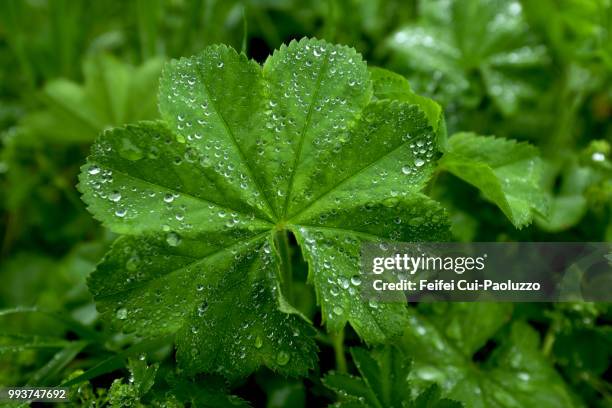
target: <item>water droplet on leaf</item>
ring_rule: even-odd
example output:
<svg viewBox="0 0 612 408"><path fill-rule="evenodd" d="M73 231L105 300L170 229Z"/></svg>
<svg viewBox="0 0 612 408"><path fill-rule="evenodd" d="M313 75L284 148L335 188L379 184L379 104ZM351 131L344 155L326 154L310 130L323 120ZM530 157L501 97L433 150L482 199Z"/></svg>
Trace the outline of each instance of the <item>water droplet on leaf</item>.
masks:
<svg viewBox="0 0 612 408"><path fill-rule="evenodd" d="M276 361L279 365L283 366L287 364L289 362L290 358L289 354L288 353L284 351L280 351L277 355Z"/></svg>
<svg viewBox="0 0 612 408"><path fill-rule="evenodd" d="M127 138L123 138L122 143L118 150L119 150L119 155L125 159L132 161L136 161L142 159L144 155L140 148L133 144L131 140Z"/></svg>
<svg viewBox="0 0 612 408"><path fill-rule="evenodd" d="M263 340L262 339L258 334L255 339L254 344L257 349L261 348L263 344Z"/></svg>
<svg viewBox="0 0 612 408"><path fill-rule="evenodd" d="M116 312L116 317L121 320L125 320L127 317L127 309L125 308L119 308Z"/></svg>
<svg viewBox="0 0 612 408"><path fill-rule="evenodd" d="M177 233L173 232L169 232L166 237L166 241L170 246L174 247L178 246L181 242L182 240L180 236Z"/></svg>

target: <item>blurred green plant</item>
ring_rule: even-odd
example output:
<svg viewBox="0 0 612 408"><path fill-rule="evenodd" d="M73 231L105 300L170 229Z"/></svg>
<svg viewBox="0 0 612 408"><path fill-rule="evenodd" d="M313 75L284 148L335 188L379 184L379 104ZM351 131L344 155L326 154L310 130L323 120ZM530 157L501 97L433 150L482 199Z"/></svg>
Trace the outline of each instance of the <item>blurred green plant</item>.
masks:
<svg viewBox="0 0 612 408"><path fill-rule="evenodd" d="M148 119L156 119L158 115L155 97L163 60L159 58L150 59L141 66L135 67L124 63L111 56L101 54L85 59L83 71L85 80L82 85L63 79L52 80L45 85L41 97L44 108L26 115L21 119L21 127L26 134L23 138L47 138L49 143L62 144L91 143L99 133L113 125Z"/></svg>

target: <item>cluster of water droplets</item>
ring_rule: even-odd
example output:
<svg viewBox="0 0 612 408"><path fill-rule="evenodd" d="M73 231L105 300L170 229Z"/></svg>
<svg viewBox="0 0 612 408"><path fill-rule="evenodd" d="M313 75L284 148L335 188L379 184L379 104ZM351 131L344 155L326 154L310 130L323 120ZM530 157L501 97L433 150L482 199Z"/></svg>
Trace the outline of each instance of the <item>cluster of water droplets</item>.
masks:
<svg viewBox="0 0 612 408"><path fill-rule="evenodd" d="M361 240L350 233L340 235L319 231L314 228L299 227L299 234L303 237L302 248L305 257L315 270L315 284L321 300L326 320L332 322L341 319L359 319L359 315L363 313L371 313L387 306L372 299L364 304L362 297L363 280L359 271ZM360 303L364 307L359 307Z"/></svg>
<svg viewBox="0 0 612 408"><path fill-rule="evenodd" d="M409 175L417 171L427 163L430 163L436 151L436 147L434 141L434 133L428 133L427 135L414 141L409 142L409 145L413 158L409 163L404 164L401 168L401 172L405 175ZM412 137L408 132L405 137L408 140Z"/></svg>
<svg viewBox="0 0 612 408"><path fill-rule="evenodd" d="M228 74L233 79L236 67L228 69L220 52L210 51L207 56L177 61L163 81L169 90L162 93L160 107L162 112L166 112L177 142L184 145L184 154L175 160L175 164L201 168L204 174L214 180L220 190L231 191L238 196L246 197L247 204L260 210L266 208L258 188L254 185L250 171L240 150L241 138L249 136L244 129L252 112L247 100L251 84L247 83L232 83L232 87L222 86L218 83ZM235 92L242 88L245 92Z"/></svg>
<svg viewBox="0 0 612 408"><path fill-rule="evenodd" d="M221 374L230 374L236 371L236 367L245 364L244 360L253 359L253 355L261 355L254 360L259 361L264 355L268 365L283 367L299 354L308 354L304 348L302 331L295 316L279 312L276 305L273 285L265 279L245 280L244 272L254 261L261 270L273 271L274 254L267 242L257 249L247 245L235 251L238 255L229 270L224 270L217 283L197 283L196 288L196 298L202 299L207 296L211 296L221 303L212 313L230 313L234 316L240 316L240 320L232 317L231 329L227 327L227 320L222 316L209 314L209 301L201 299L197 305L196 312L190 320L190 328L187 337L189 355L190 359L210 358L207 350L216 350L215 342L223 341L224 351L216 360L216 365L211 369ZM222 337L211 338L203 333L222 333ZM236 291L241 292L237 297Z"/></svg>
<svg viewBox="0 0 612 408"><path fill-rule="evenodd" d="M183 186L177 185L175 190L168 190L161 186L156 186L154 181L150 183L133 180L129 178L130 170L124 170L115 176L112 169L93 163L86 168L86 176L82 181L90 191L92 198L99 199L96 205L102 205L107 208L113 223L119 223L129 221L141 223L152 229L166 233L167 244L171 246L178 246L181 241L181 236L195 231L195 223L200 224L206 222L210 229L244 230L244 234L248 234L256 228L253 222L255 218L254 214L246 214L211 203L204 203L196 201L189 194L183 195L180 191Z"/></svg>
<svg viewBox="0 0 612 408"><path fill-rule="evenodd" d="M329 163L330 153L339 148L350 123L357 115L365 99L367 74L365 65L354 51L348 48L331 45L323 42L309 40L293 44L274 55L272 63L268 62L272 70L268 82L270 97L266 112L266 127L270 132L270 139L258 145L258 153L262 156L260 161L266 160L276 162L274 183L279 189L270 193L284 199L290 180L295 185L302 185L294 180L314 175L312 166L322 162ZM300 192L292 192L291 202L301 201Z"/></svg>

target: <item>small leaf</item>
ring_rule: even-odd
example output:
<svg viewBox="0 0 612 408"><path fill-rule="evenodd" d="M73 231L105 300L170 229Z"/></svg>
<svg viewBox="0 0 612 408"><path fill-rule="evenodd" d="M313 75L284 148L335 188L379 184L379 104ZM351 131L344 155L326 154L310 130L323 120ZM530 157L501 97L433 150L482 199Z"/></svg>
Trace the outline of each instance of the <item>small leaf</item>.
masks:
<svg viewBox="0 0 612 408"><path fill-rule="evenodd" d="M536 213L543 214L547 212L547 201L539 186L542 169L541 162L536 148L528 144L492 137L479 136L471 133L460 133L452 136L449 140L449 148L445 155L440 161L440 168L449 172L478 188L487 199L495 203L516 227L520 228L530 223Z"/></svg>
<svg viewBox="0 0 612 408"><path fill-rule="evenodd" d="M322 380L324 385L335 392L344 400L348 400L357 403L362 400L365 403L359 404L359 406L367 406L366 403L375 406L378 404L376 396L367 386L362 378L342 373L331 372L325 375Z"/></svg>
<svg viewBox="0 0 612 408"><path fill-rule="evenodd" d="M142 357L137 359L132 358L128 359L128 368L130 372L130 383L136 387L139 395L144 395L152 388L155 382L155 377L160 364L153 364L148 366Z"/></svg>
<svg viewBox="0 0 612 408"><path fill-rule="evenodd" d="M127 383L123 382L122 379L116 379L112 384L109 390L109 400L111 407L140 406L140 400L153 386L155 382L155 378L159 365L155 364L148 366L145 361L140 359L128 359L128 368L130 372L130 376Z"/></svg>
<svg viewBox="0 0 612 408"><path fill-rule="evenodd" d="M324 385L337 393L340 401L337 405L343 407L350 406L385 408L403 407L424 408L461 408L461 403L445 399L441 399L439 390L434 385L414 399L409 380L411 363L397 347L385 346L368 351L361 348L351 348L351 354L361 377L355 377L347 374L335 373L328 373L322 380Z"/></svg>
<svg viewBox="0 0 612 408"><path fill-rule="evenodd" d="M417 399L408 407L413 408L460 408L464 405L459 402L444 398L441 398L441 391L439 387L433 384L417 397Z"/></svg>
<svg viewBox="0 0 612 408"><path fill-rule="evenodd" d="M439 385L446 396L474 408L531 406L546 407L581 407L580 402L575 400L558 374L539 350L538 334L524 322L515 322L498 337L493 337L500 331L511 315L512 308L510 304L492 303L456 303L452 304L437 304L421 308L422 314L411 309L412 318L400 343L404 353L413 359L414 365L409 380L417 390L425 390L433 381Z"/></svg>
<svg viewBox="0 0 612 408"><path fill-rule="evenodd" d="M455 0L446 2L433 2L434 6L425 5L420 21L408 25L395 32L386 42L391 55L391 65L408 73L413 84L418 84L419 91L434 95L445 104L461 102L465 106L476 106L483 97L480 87L483 83L487 95L492 99L503 114L510 115L516 114L522 101L536 98L538 94L538 83L531 79L533 72L547 65L549 61L546 50L529 31L522 12L521 2L513 1L504 2L498 1L483 2L476 0L460 1ZM480 77L481 82L473 79Z"/></svg>
<svg viewBox="0 0 612 408"><path fill-rule="evenodd" d="M206 377L198 381L194 381L172 375L168 375L167 381L171 387L171 391L162 395L160 406L165 406L166 400L175 401L179 401L182 403L176 405L181 407L185 405L194 407L215 408L240 407L244 408L252 406L248 402L236 396L228 394L227 385L225 381L220 378L214 377Z"/></svg>
<svg viewBox="0 0 612 408"><path fill-rule="evenodd" d="M418 105L425 114L431 127L435 130L438 135L438 145L443 149L446 145L446 127L444 117L444 113L441 106L433 100L417 94L412 90L406 78L398 74L381 68L369 67L373 84L374 96L379 99L389 99L402 101Z"/></svg>
<svg viewBox="0 0 612 408"><path fill-rule="evenodd" d="M65 79L57 79L50 82L45 86L42 97L46 109L34 112L23 119L23 126L36 137L63 143L74 143L91 142L101 131L110 126L116 126L132 121L147 119L153 119L158 116L154 97L157 87L157 83L162 64L161 59L152 59L137 67L126 64L108 55L98 55L85 60L83 69L86 82L81 85Z"/></svg>

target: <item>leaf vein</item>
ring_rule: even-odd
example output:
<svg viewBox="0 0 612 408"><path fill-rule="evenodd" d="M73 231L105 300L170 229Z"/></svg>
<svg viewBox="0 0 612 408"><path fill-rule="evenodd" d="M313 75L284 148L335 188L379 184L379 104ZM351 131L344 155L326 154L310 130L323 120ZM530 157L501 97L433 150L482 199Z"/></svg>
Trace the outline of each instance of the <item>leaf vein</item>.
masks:
<svg viewBox="0 0 612 408"><path fill-rule="evenodd" d="M204 199L200 197L159 184L156 184L147 180L119 170L107 165L102 165L105 167L112 170L114 173L119 174L133 180L139 181L153 187L188 197L200 202L217 206L219 209L223 209L241 215L248 217L253 217L254 220L260 221L267 224L271 226L273 225L270 221L255 216L255 213L247 213L225 206L213 201Z"/></svg>
<svg viewBox="0 0 612 408"><path fill-rule="evenodd" d="M233 132L230 127L225 118L220 112L214 100L211 96L211 93L206 83L206 80L199 69L195 69L198 75L201 83L215 112L221 121L234 146L239 154L242 161L245 165L250 177L271 213L275 218L279 217L274 208L271 204L264 189L262 188L254 174L249 161L248 161L244 152L238 143Z"/></svg>
<svg viewBox="0 0 612 408"><path fill-rule="evenodd" d="M301 156L305 135L310 125L312 118L315 103L319 97L319 93L323 76L328 67L329 51L327 51L324 57L324 59L318 74L312 99L308 109L307 117L301 132L296 153L294 159L287 190L282 212L284 217L286 214L290 198L293 188L294 179L298 163Z"/></svg>
<svg viewBox="0 0 612 408"><path fill-rule="evenodd" d="M314 199L294 215L291 217L289 221L294 220L305 213L308 209L330 193L351 179L365 171L374 166L380 161L386 157L391 155L405 145L405 143L401 143L396 147L380 156L374 159L371 163L367 164L355 172L340 180L335 184L326 190Z"/></svg>
<svg viewBox="0 0 612 408"><path fill-rule="evenodd" d="M171 275L191 267L197 266L198 264L206 261L210 258L217 255L222 252L239 245L247 245L255 241L269 233L269 231L266 231L253 236L248 239L235 242L225 247L220 248L213 252L208 254L201 258L184 257L195 260L177 269L175 269L163 275L161 275L153 279L146 280L139 283L123 289L109 293L102 294L98 294L94 297L99 301L99 300L130 292L137 289L147 286L151 283L163 277L167 277Z"/></svg>

